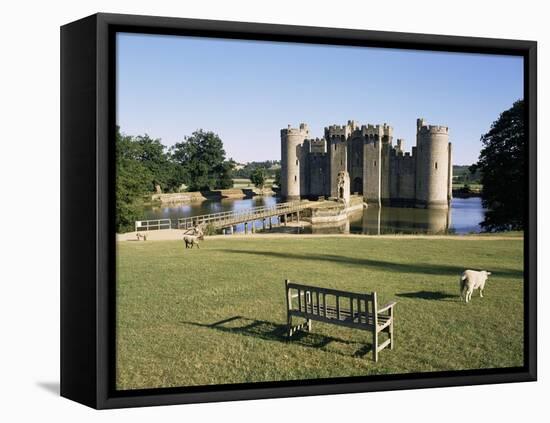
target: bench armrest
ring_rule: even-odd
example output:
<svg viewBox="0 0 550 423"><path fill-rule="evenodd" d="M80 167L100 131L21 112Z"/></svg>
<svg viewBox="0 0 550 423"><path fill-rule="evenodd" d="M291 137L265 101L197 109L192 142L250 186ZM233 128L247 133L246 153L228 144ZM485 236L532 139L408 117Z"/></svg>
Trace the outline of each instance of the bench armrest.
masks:
<svg viewBox="0 0 550 423"><path fill-rule="evenodd" d="M379 314L384 312L388 310L393 307L396 303L397 302L394 301L390 302L381 307L377 312Z"/></svg>

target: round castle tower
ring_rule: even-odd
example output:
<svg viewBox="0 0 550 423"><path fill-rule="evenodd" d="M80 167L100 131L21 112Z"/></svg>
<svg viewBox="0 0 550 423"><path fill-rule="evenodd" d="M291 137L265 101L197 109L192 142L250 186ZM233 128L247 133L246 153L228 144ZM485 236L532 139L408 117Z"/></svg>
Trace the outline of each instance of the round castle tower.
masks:
<svg viewBox="0 0 550 423"><path fill-rule="evenodd" d="M306 167L305 159L306 153L303 144L305 139L309 138L309 129L307 124L301 123L299 128L291 128L290 124L287 129L281 129L281 193L283 197L289 200L295 200L306 194L306 179L305 175Z"/></svg>
<svg viewBox="0 0 550 423"><path fill-rule="evenodd" d="M417 145L416 152L417 156L416 165L416 207L425 208L448 208L451 195L450 189L452 178L451 147L449 140L448 127L432 125L427 125L423 119L417 119Z"/></svg>

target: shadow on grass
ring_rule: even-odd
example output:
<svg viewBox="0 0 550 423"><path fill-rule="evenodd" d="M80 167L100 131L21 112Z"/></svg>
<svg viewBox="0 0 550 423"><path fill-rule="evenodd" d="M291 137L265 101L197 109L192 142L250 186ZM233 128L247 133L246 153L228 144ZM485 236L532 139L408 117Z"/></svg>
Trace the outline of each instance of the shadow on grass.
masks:
<svg viewBox="0 0 550 423"><path fill-rule="evenodd" d="M396 296L401 297L414 299L431 300L441 300L454 299L458 301L458 295L453 295L449 294L439 291L417 291L419 292L399 293L395 294Z"/></svg>
<svg viewBox="0 0 550 423"><path fill-rule="evenodd" d="M208 328L223 332L256 337L264 340L290 343L306 347L318 349L323 348L333 342L350 345L364 345L353 354L354 357L362 357L372 351L372 344L365 345L361 343L323 335L312 332L299 331L290 338L287 337L287 326L283 324L278 324L267 321L250 319L242 316L235 316L224 320L210 324L194 322L182 321L181 323L198 327ZM331 350L330 352L345 356L350 356L341 352Z"/></svg>
<svg viewBox="0 0 550 423"><path fill-rule="evenodd" d="M465 269L465 267L441 264L425 263L409 263L409 264L365 258L348 257L331 254L317 254L313 255L282 252L244 250L227 249L227 253L253 255L278 258L283 259L302 260L313 261L311 260L326 261L347 265L375 268L400 273L408 273L430 275L460 275ZM499 276L521 278L523 277L523 270L496 268L491 268L490 271Z"/></svg>

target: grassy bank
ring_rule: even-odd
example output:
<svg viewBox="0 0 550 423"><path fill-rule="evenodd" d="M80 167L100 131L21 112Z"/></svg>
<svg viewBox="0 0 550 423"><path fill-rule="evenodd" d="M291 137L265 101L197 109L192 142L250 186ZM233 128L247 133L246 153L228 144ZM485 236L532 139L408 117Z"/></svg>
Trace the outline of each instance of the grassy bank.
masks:
<svg viewBox="0 0 550 423"><path fill-rule="evenodd" d="M207 239L199 249L185 250L182 241L118 242L117 321L117 386L122 389L231 383L445 370L520 366L523 361L523 303L522 238L499 240L489 237L472 240L457 239L340 237L301 239ZM396 350L380 352L380 362L374 363L369 352L372 340L370 333L314 322L312 332L286 342L284 278L312 284L361 292L378 291L380 304L396 299ZM493 272L482 299L476 293L468 306L458 300L458 276L464 268L487 269Z"/></svg>

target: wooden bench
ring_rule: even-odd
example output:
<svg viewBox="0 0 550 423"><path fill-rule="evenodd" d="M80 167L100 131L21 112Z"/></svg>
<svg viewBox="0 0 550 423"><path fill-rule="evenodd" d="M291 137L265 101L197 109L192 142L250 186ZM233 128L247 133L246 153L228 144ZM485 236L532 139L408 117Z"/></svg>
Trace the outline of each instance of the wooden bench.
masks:
<svg viewBox="0 0 550 423"><path fill-rule="evenodd" d="M378 353L389 345L390 349L394 349L394 310L395 302L391 302L379 308L377 304L377 292L362 294L338 290L305 285L285 280L287 307L287 315L288 335L289 339L296 331L301 330L311 331L311 324L312 320L369 331L373 333L373 348L374 362L378 361ZM303 324L292 326L292 316L307 319ZM379 345L378 339L380 332L387 332L390 337Z"/></svg>

